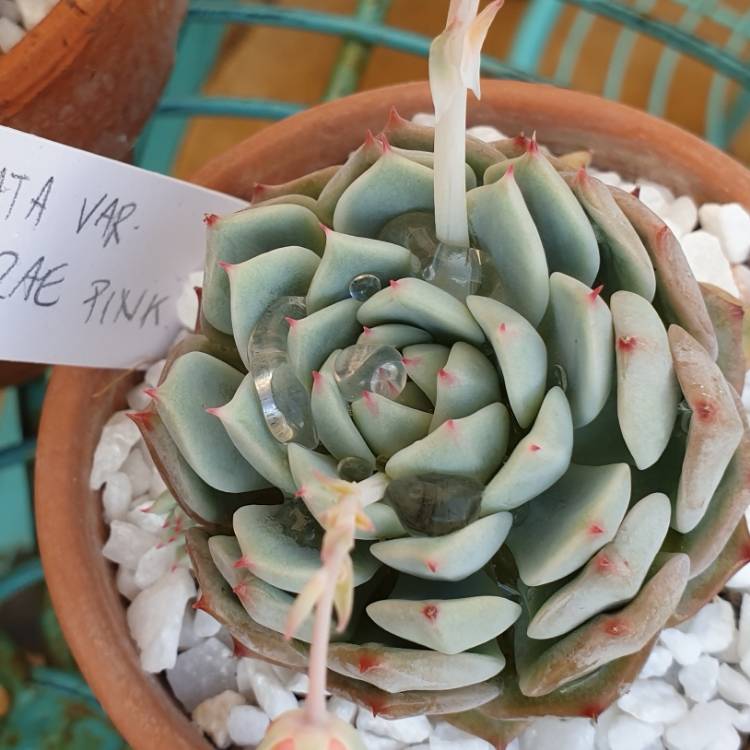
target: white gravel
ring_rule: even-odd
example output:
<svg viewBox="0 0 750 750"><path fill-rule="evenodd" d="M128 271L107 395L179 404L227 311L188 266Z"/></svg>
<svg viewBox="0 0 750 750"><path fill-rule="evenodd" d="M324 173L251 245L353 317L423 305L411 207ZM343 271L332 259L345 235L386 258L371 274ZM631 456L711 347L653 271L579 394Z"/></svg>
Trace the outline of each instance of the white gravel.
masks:
<svg viewBox="0 0 750 750"><path fill-rule="evenodd" d="M96 451L90 482L92 489L103 488L103 511L111 533L102 553L117 565L117 587L128 601L127 621L140 652L144 671L164 672L176 697L217 747L255 747L271 719L298 705L308 686L305 677L257 660L235 657L228 632L207 613L191 608L197 592L184 549L184 518L162 501L151 507L165 489L131 421L120 411L108 420ZM636 683L597 720L540 718L510 745L510 750L739 750L742 733L750 732L750 564L732 577L727 589L743 593L739 617L729 602L719 597L704 607L690 622L664 631ZM641 182L641 198L664 219L683 242L697 279L714 283L734 294L743 289L741 274L730 265L746 262L750 253L750 216L737 204L696 206L693 201L652 183ZM418 716L389 722L341 698L330 697L329 710L358 727L368 750L491 750L491 746L440 721ZM143 387L156 385L164 360L148 369L144 382L128 393L130 409L142 409L149 403ZM179 303L180 316L186 327L194 324L197 308L193 292L187 288ZM614 173L590 170L602 180L632 189ZM469 131L488 140L499 136L494 129L482 128ZM200 274L193 274L188 287L201 284ZM750 407L750 388L742 395ZM1 17L7 1L0 0ZM416 118L429 123L429 115Z"/></svg>
<svg viewBox="0 0 750 750"><path fill-rule="evenodd" d="M7 53L23 38L25 34L43 20L59 0L0 0L0 53Z"/></svg>

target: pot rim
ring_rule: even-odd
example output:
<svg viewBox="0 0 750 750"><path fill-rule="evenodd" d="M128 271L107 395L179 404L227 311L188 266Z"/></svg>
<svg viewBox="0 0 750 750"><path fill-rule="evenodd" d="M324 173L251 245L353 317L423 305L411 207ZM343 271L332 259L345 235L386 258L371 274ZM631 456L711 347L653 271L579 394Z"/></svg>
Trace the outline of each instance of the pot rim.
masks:
<svg viewBox="0 0 750 750"><path fill-rule="evenodd" d="M63 74L93 37L92 30L125 0L77 0L77 2L58 2L42 20L26 34L22 40L6 54L0 56L0 121L12 117Z"/></svg>
<svg viewBox="0 0 750 750"><path fill-rule="evenodd" d="M100 553L104 534L99 493L87 489L91 460L103 424L114 410L123 406L124 394L135 377L123 378L115 371L55 366L44 403L35 470L36 522L40 551L51 598L68 643L86 680L118 729L135 750L164 746L180 750L208 750L209 746L156 677L142 672L125 621L125 608L115 586L112 568ZM568 145L585 137L596 145L610 143L617 163L636 155L636 168L650 178L657 168L672 177L672 186L695 195L697 200L736 201L750 207L750 172L726 155L680 128L626 106L592 96L543 85L501 81L483 82L483 100L470 105L469 122L517 127L520 118L538 131L539 140L553 146ZM366 128L381 128L393 103L405 117L431 108L427 83L411 83L364 92L314 108L265 129L211 161L194 178L200 184L249 198L255 183L286 180L324 165L339 162L362 141ZM577 125L589 117L588 129ZM721 181L708 178L720 171ZM300 155L299 143L309 150Z"/></svg>

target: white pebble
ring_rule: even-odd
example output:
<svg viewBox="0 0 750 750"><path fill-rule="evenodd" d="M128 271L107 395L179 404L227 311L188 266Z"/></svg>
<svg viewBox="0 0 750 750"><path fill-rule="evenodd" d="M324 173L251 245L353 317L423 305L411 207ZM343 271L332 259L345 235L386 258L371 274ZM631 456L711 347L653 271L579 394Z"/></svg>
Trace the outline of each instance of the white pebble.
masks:
<svg viewBox="0 0 750 750"><path fill-rule="evenodd" d="M750 215L739 203L722 204L708 203L700 207L699 216L701 227L717 237L725 255L730 262L735 264L744 263L750 254Z"/></svg>
<svg viewBox="0 0 750 750"><path fill-rule="evenodd" d="M684 626L687 631L699 640L702 652L711 654L722 651L730 645L734 636L735 630L734 611L731 604L726 600L718 597L713 601L706 605Z"/></svg>
<svg viewBox="0 0 750 750"><path fill-rule="evenodd" d="M483 125L479 125L468 128L467 134L484 142L491 142L506 138L506 136L493 126Z"/></svg>
<svg viewBox="0 0 750 750"><path fill-rule="evenodd" d="M143 411L151 404L151 397L145 393L147 386L143 383L142 383L135 386L128 391L126 398L129 408L136 411Z"/></svg>
<svg viewBox="0 0 750 750"><path fill-rule="evenodd" d="M698 219L698 210L694 201L688 196L680 196L670 203L667 203L660 214L661 218L668 224L678 239L691 232L695 229Z"/></svg>
<svg viewBox="0 0 750 750"><path fill-rule="evenodd" d="M356 725L359 730L391 738L407 744L421 742L429 737L431 730L431 726L426 716L415 716L391 720L376 716L366 708L361 708L357 716Z"/></svg>
<svg viewBox="0 0 750 750"><path fill-rule="evenodd" d="M719 669L718 680L718 688L720 696L731 703L740 704L750 706L750 680L744 675L737 671L727 664L722 664Z"/></svg>
<svg viewBox="0 0 750 750"><path fill-rule="evenodd" d="M167 487L161 475L156 467L152 465L151 470L151 479L148 493L150 497L155 499L168 490Z"/></svg>
<svg viewBox="0 0 750 750"><path fill-rule="evenodd" d="M21 22L21 15L14 0L0 0L0 17L4 17L16 23Z"/></svg>
<svg viewBox="0 0 750 750"><path fill-rule="evenodd" d="M244 694L252 692L258 705L267 713L272 721L284 712L298 708L296 696L286 689L270 665L259 660L247 658L242 658L237 665L237 682L239 690Z"/></svg>
<svg viewBox="0 0 750 750"><path fill-rule="evenodd" d="M353 723L358 707L352 702L337 696L335 696L329 699L327 706L330 713L348 723Z"/></svg>
<svg viewBox="0 0 750 750"><path fill-rule="evenodd" d="M396 740L367 732L359 732L359 736L367 750L403 750L407 747L402 743Z"/></svg>
<svg viewBox="0 0 750 750"><path fill-rule="evenodd" d="M148 512L153 502L146 496L140 496L134 503L125 518L126 521L155 536L159 537L163 536L164 529L165 517L156 513Z"/></svg>
<svg viewBox="0 0 750 750"><path fill-rule="evenodd" d="M745 708L736 713L733 724L737 730L743 733L750 733L750 708Z"/></svg>
<svg viewBox="0 0 750 750"><path fill-rule="evenodd" d="M701 654L701 645L699 640L694 635L686 633L675 628L667 628L661 632L660 637L661 641L671 653L675 661L683 666L693 664L697 661Z"/></svg>
<svg viewBox="0 0 750 750"><path fill-rule="evenodd" d="M131 482L133 495L138 496L149 493L151 482L152 467L150 461L147 461L140 447L136 446L132 450L121 467L121 471L127 475Z"/></svg>
<svg viewBox="0 0 750 750"><path fill-rule="evenodd" d="M197 638L194 632L194 625L195 613L198 611L193 608L192 604L188 604L184 611L181 629L178 645L180 651L186 650L192 648L200 643L203 639ZM197 596L200 597L200 591Z"/></svg>
<svg viewBox="0 0 750 750"><path fill-rule="evenodd" d="M178 546L174 543L157 545L148 550L139 560L135 572L134 578L136 585L143 589L151 585L168 572L175 562Z"/></svg>
<svg viewBox="0 0 750 750"><path fill-rule="evenodd" d="M650 679L648 680L637 680L631 687L629 692L619 698L617 704L622 710L643 721L650 723L671 723L677 720L687 712L687 704L684 698L669 684L661 680Z"/></svg>
<svg viewBox="0 0 750 750"><path fill-rule="evenodd" d="M459 729L444 721L438 721L433 728L432 733L429 739L429 750L493 750L492 745L480 738L475 737Z"/></svg>
<svg viewBox="0 0 750 750"><path fill-rule="evenodd" d="M671 666L673 662L673 658L671 652L663 646L656 644L653 648L639 676L642 679L647 679L651 677L660 677L664 676Z"/></svg>
<svg viewBox="0 0 750 750"><path fill-rule="evenodd" d="M709 703L698 703L684 716L678 721L667 728L664 736L668 749L674 750L736 750L739 746L739 736L735 745L732 732L736 735L732 722L734 712L724 702L716 700Z"/></svg>
<svg viewBox="0 0 750 750"><path fill-rule="evenodd" d="M589 167L587 171L590 175L595 177L605 184L618 187L622 184L622 178L618 173L613 171L602 171L592 167Z"/></svg>
<svg viewBox="0 0 750 750"><path fill-rule="evenodd" d="M124 472L116 472L107 479L102 495L102 501L105 519L109 524L114 520L122 520L127 513L133 496L132 484L129 477Z"/></svg>
<svg viewBox="0 0 750 750"><path fill-rule="evenodd" d="M132 448L140 439L140 433L137 426L126 416L126 412L122 411L113 414L107 422L104 427L95 451L90 479L90 488L96 490L100 489L109 477L120 469L127 458Z"/></svg>
<svg viewBox="0 0 750 750"><path fill-rule="evenodd" d="M208 638L217 634L222 626L220 622L216 620L213 616L203 610L199 609L195 611L195 616L193 626L194 632L197 638Z"/></svg>
<svg viewBox="0 0 750 750"><path fill-rule="evenodd" d="M736 286L729 262L722 251L720 242L715 236L704 230L698 230L684 235L680 241L684 253L695 277L700 282L709 283L721 288L733 295L739 296L739 291Z"/></svg>
<svg viewBox="0 0 750 750"><path fill-rule="evenodd" d="M175 665L184 609L188 601L195 595L196 589L193 577L187 569L179 567L166 574L154 584L140 593L127 609L127 620L131 634L138 647L142 669L154 673L171 668Z"/></svg>
<svg viewBox="0 0 750 750"><path fill-rule="evenodd" d="M230 738L233 743L240 746L254 746L260 743L265 734L270 722L268 716L261 710L255 706L243 705L237 705L231 709L227 723L227 730Z"/></svg>
<svg viewBox="0 0 750 750"><path fill-rule="evenodd" d="M643 722L629 715L620 715L614 719L607 734L611 750L643 750L660 737L663 729L662 725Z"/></svg>
<svg viewBox="0 0 750 750"><path fill-rule="evenodd" d="M741 660L750 653L750 595L743 593L740 609L737 646L738 654Z"/></svg>
<svg viewBox="0 0 750 750"><path fill-rule="evenodd" d="M134 525L125 521L114 520L111 524L109 537L102 549L102 555L111 561L135 570L142 556L158 543L158 539L153 535Z"/></svg>
<svg viewBox="0 0 750 750"><path fill-rule="evenodd" d="M694 702L706 702L712 699L716 694L719 675L719 662L713 657L704 655L694 664L680 668L678 676L679 681L682 686L687 697Z"/></svg>
<svg viewBox="0 0 750 750"><path fill-rule="evenodd" d="M176 698L180 701L187 711L191 711L203 701L224 691L237 689L236 670L236 659L231 650L215 638L208 638L197 645L179 654L173 667L166 672L167 680Z"/></svg>
<svg viewBox="0 0 750 750"><path fill-rule="evenodd" d="M664 189L648 183L639 180L638 184L640 188L639 197L640 201L646 205L653 212L660 216L669 204L672 199L668 195L664 193Z"/></svg>
<svg viewBox="0 0 750 750"><path fill-rule="evenodd" d="M118 591L126 598L131 601L140 593L141 589L135 582L134 572L125 566L119 565L117 571L115 580Z"/></svg>
<svg viewBox="0 0 750 750"><path fill-rule="evenodd" d="M598 716L595 725L595 744L596 750L610 750L608 734L609 730L619 716L625 715L619 708L617 703L613 703Z"/></svg>
<svg viewBox="0 0 750 750"><path fill-rule="evenodd" d="M519 750L593 750L595 733L594 726L590 720L578 718L572 719L560 719L552 717L542 717L531 724L519 737Z"/></svg>
<svg viewBox="0 0 750 750"><path fill-rule="evenodd" d="M746 590L750 590L750 564L746 564L726 582L726 587L731 589ZM748 387L750 383L750 371L746 375L745 386L743 389L742 400L746 410L750 410L750 387Z"/></svg>
<svg viewBox="0 0 750 750"><path fill-rule="evenodd" d="M740 298L745 305L750 304L750 269L745 265L733 265L732 268L733 277L740 293Z"/></svg>
<svg viewBox="0 0 750 750"><path fill-rule="evenodd" d="M203 701L192 713L193 720L205 734L209 736L217 747L223 749L229 747L231 740L228 730L228 721L231 711L235 708L244 704L245 700L241 695L231 690L226 690L220 694Z"/></svg>
<svg viewBox="0 0 750 750"><path fill-rule="evenodd" d="M166 359L162 359L156 361L149 366L144 375L144 381L148 387L155 388L158 384L163 370L166 363Z"/></svg>
<svg viewBox="0 0 750 750"><path fill-rule="evenodd" d="M178 297L175 304L178 319L183 328L191 331L196 328L197 318L199 310L199 303L197 295L194 289L189 287L184 287Z"/></svg>
<svg viewBox="0 0 750 750"><path fill-rule="evenodd" d="M1 16L0 21L0 51L7 53L20 42L24 35L24 30L18 25L9 19Z"/></svg>

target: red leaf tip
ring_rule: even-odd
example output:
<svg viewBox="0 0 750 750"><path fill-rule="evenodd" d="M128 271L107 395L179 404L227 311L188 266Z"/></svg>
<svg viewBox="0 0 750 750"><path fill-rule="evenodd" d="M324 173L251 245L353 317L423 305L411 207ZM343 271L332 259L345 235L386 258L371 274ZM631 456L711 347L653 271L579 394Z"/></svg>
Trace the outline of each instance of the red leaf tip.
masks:
<svg viewBox="0 0 750 750"><path fill-rule="evenodd" d="M399 114L395 105L392 105L389 111L388 117L386 125L392 128L398 127L402 127L407 121Z"/></svg>
<svg viewBox="0 0 750 750"><path fill-rule="evenodd" d="M263 200L267 191L267 185L257 182L253 184L251 192L251 203L255 203Z"/></svg>
<svg viewBox="0 0 750 750"><path fill-rule="evenodd" d="M589 299L593 302L599 297L601 293L604 288L604 285L599 285L591 290L588 294Z"/></svg>
<svg viewBox="0 0 750 750"><path fill-rule="evenodd" d="M206 226L210 227L214 226L219 219L220 218L217 214L213 213L205 213L203 217L203 221L206 225Z"/></svg>
<svg viewBox="0 0 750 750"><path fill-rule="evenodd" d="M217 262L218 266L227 273L230 273L234 267L234 264L232 264L226 261L221 260Z"/></svg>

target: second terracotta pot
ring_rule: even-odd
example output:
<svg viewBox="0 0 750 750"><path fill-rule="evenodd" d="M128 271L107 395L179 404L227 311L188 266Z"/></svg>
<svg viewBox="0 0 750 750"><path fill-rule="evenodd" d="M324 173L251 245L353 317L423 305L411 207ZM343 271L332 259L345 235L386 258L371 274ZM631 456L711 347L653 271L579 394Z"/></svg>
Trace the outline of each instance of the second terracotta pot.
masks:
<svg viewBox="0 0 750 750"><path fill-rule="evenodd" d="M82 671L99 700L134 750L168 747L177 750L207 750L209 746L156 677L142 673L125 621L125 603L118 595L111 566L100 556L104 533L99 496L87 488L91 462L101 428L114 409L123 407L126 381L115 382L117 372L58 367L54 371L45 404L36 467L36 511L38 535L47 581L63 630ZM538 139L554 148L594 148L596 166L620 170L625 176L651 178L700 201L739 201L750 208L750 173L727 156L680 129L635 110L588 95L520 83L490 81L483 84L483 100L470 106L469 124L493 124L506 133L537 131ZM322 106L274 125L213 161L196 176L196 182L249 199L255 182L281 182L326 165L340 163L362 140L367 129L378 132L394 104L404 116L431 109L428 87L419 83L368 92Z"/></svg>

